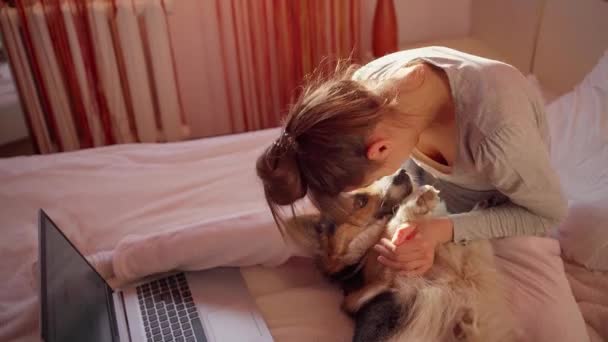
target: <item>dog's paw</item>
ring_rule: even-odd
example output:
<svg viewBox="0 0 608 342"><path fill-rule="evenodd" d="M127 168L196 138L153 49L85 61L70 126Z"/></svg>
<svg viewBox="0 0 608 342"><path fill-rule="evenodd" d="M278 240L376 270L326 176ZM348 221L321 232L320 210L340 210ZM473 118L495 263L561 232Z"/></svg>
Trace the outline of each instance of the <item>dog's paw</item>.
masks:
<svg viewBox="0 0 608 342"><path fill-rule="evenodd" d="M347 313L352 315L359 311L360 308L372 299L381 293L388 290L388 284L384 283L377 283L368 285L363 288L353 292L347 295L344 299L342 305L342 309Z"/></svg>
<svg viewBox="0 0 608 342"><path fill-rule="evenodd" d="M357 311L359 307L357 306L355 301L353 299L349 299L349 295L348 297L347 295L341 305L341 310L350 315L354 315Z"/></svg>
<svg viewBox="0 0 608 342"><path fill-rule="evenodd" d="M368 298L364 298L365 293L357 292L346 295L342 303L341 308L343 311L350 315L356 314L359 310L365 303Z"/></svg>
<svg viewBox="0 0 608 342"><path fill-rule="evenodd" d="M423 185L418 190L418 195L415 202L415 206L412 208L413 214L418 215L423 215L427 214L431 212L436 208L440 201L439 195L439 191L433 187L429 185Z"/></svg>

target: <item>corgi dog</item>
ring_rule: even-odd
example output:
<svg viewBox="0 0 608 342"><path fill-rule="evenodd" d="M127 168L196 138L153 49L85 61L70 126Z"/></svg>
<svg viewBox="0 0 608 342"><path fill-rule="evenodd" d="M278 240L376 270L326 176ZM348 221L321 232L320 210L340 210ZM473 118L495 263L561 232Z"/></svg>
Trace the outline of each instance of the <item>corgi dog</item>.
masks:
<svg viewBox="0 0 608 342"><path fill-rule="evenodd" d="M487 240L472 241L466 244L446 243L437 247L433 267L422 276L409 277L384 266L377 261L378 254L371 248L383 238L392 239L408 221L447 214L444 204L440 201L437 190L430 185L417 186L405 170L400 168L395 174L383 178L365 188L346 193L336 200L345 214L325 213L321 207L321 215L297 216L286 231L296 243L312 252L322 273L342 286L345 296L342 308L355 319L354 341L396 341L419 342L464 341L513 341L513 326L498 272L495 267L491 244ZM486 205L481 203L474 211Z"/></svg>

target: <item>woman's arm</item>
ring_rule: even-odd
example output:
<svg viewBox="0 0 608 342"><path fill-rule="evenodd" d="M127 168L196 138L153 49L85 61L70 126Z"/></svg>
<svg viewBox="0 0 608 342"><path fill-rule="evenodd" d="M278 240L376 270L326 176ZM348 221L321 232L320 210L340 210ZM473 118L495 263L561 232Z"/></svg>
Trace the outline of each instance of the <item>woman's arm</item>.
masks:
<svg viewBox="0 0 608 342"><path fill-rule="evenodd" d="M510 199L510 203L492 208L460 214L450 215L453 226L453 240L457 242L465 242L470 240L494 238L518 235L541 235L562 221L567 213L567 205L561 190L559 180L550 163L548 149L535 124L520 124L516 126L505 126L496 130L479 144L475 154L475 165L479 173L485 175L496 188Z"/></svg>

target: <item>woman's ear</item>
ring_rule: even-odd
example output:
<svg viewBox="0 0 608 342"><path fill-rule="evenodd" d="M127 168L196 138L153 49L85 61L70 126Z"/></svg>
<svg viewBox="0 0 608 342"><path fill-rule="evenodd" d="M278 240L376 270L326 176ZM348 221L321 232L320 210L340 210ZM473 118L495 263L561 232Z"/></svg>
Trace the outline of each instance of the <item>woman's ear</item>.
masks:
<svg viewBox="0 0 608 342"><path fill-rule="evenodd" d="M385 160L388 156L391 149L391 145L392 145L390 141L386 139L380 139L373 143L368 146L366 154L369 160L377 161L381 161Z"/></svg>

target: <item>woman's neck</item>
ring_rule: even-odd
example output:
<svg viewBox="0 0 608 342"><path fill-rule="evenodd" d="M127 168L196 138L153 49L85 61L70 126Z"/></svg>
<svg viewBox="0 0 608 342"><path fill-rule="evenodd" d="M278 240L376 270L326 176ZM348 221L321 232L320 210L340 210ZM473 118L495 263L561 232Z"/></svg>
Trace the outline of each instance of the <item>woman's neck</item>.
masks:
<svg viewBox="0 0 608 342"><path fill-rule="evenodd" d="M429 119L429 126L440 126L451 125L454 119L454 103L448 78L444 71L435 67L431 67L431 72L428 73L429 77L427 86L425 90L428 94L429 104L427 115Z"/></svg>
<svg viewBox="0 0 608 342"><path fill-rule="evenodd" d="M404 121L408 122L408 126L412 127L419 134L436 126L441 126L450 125L454 119L454 105L448 78L444 71L431 65L425 64L424 78L416 89L408 89L401 92L397 98L397 107L404 117Z"/></svg>
<svg viewBox="0 0 608 342"><path fill-rule="evenodd" d="M443 70L429 66L425 81L420 90L424 106L420 108L422 120L420 122L418 142L416 145L417 149L428 157L443 165L451 166L456 156L456 141L455 108L448 77Z"/></svg>

